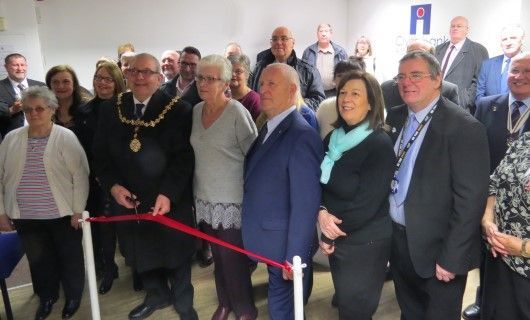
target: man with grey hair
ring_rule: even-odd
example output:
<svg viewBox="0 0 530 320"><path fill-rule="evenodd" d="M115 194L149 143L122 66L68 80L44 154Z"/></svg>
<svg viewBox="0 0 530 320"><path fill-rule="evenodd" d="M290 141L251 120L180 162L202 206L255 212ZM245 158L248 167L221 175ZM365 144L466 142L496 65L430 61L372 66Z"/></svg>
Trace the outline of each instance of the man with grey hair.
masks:
<svg viewBox="0 0 530 320"><path fill-rule="evenodd" d="M291 263L294 256L298 255L307 266L304 270L303 286L305 303L307 301L312 285L312 257L316 249L316 217L320 202L320 164L323 158L323 146L319 135L296 110L296 104L299 87L297 70L286 64L274 63L264 68L260 73L259 88L262 112L266 115L267 121L260 131L258 137L249 150L245 159L244 190L242 209L242 225L243 241L246 249L278 261ZM274 267L268 266L269 283L268 292L268 309L270 319L294 319L292 272Z"/></svg>
<svg viewBox="0 0 530 320"><path fill-rule="evenodd" d="M231 43L228 43L225 49L225 57L227 57L227 58L232 55L242 55L243 53L241 47L238 43L234 42L229 42Z"/></svg>
<svg viewBox="0 0 530 320"><path fill-rule="evenodd" d="M111 194L115 202L114 214L128 214L149 213L153 215L162 215L193 227L193 205L191 181L194 164L193 151L189 141L192 119L192 106L183 100L172 99L158 89L163 78L158 60L150 54L142 53L134 57L126 75L131 92L120 94L101 107L102 116L94 140L94 168L102 188ZM133 267L140 275L146 294L144 301L129 313L129 320L145 319L158 309L173 305L181 319L199 319L193 307L193 287L191 283L191 257L194 251L194 241L191 236L153 222L121 222L116 225L121 248L127 265Z"/></svg>
<svg viewBox="0 0 530 320"><path fill-rule="evenodd" d="M440 67L435 57L427 52L413 51L405 55L400 61L398 74L396 78L400 94L405 104L390 109L386 120L398 159L391 186L390 203L390 215L393 221L393 228L390 263L402 319L459 319L462 307L462 301L468 272L478 266L480 259L480 222L485 206L488 191L489 169L487 136L483 125L458 106L440 95L442 77Z"/></svg>
<svg viewBox="0 0 530 320"><path fill-rule="evenodd" d="M335 86L333 76L334 68L338 62L348 59L348 55L343 47L332 41L333 30L330 24L326 23L320 23L317 28L317 42L306 48L303 53L302 60L307 62L318 70L322 79L323 86L326 96L326 97L335 96Z"/></svg>
<svg viewBox="0 0 530 320"><path fill-rule="evenodd" d="M383 93L386 111L388 112L392 107L400 105L404 103L399 93L398 87L396 79L392 79L386 81L381 84L381 88ZM407 48L407 52L418 51L418 50L428 52L433 55L435 54L435 47L429 42L422 39L413 39L409 41ZM445 97L455 104L459 105L458 94L458 87L454 84L444 80L442 82L441 95Z"/></svg>
<svg viewBox="0 0 530 320"><path fill-rule="evenodd" d="M294 48L295 40L291 31L286 26L281 26L274 29L270 40L271 48L259 54L260 59L256 63L252 76L249 80L249 86L255 91L259 91L260 80L263 69L268 65L275 62L284 63L289 65L297 71L300 81L300 91L306 105L315 112L320 103L325 97L320 75L317 69L301 59L297 58Z"/></svg>
<svg viewBox="0 0 530 320"><path fill-rule="evenodd" d="M166 82L171 80L176 77L179 73L180 67L179 61L180 55L177 51L173 50L167 50L162 53L161 60L161 68Z"/></svg>
<svg viewBox="0 0 530 320"><path fill-rule="evenodd" d="M501 32L501 46L503 54L497 56L483 61L481 66L477 84L476 99L476 103L480 99L486 96L509 93L507 79L509 67L511 59L522 51L522 47L525 39L525 33L521 26L517 25L510 25L504 27Z"/></svg>

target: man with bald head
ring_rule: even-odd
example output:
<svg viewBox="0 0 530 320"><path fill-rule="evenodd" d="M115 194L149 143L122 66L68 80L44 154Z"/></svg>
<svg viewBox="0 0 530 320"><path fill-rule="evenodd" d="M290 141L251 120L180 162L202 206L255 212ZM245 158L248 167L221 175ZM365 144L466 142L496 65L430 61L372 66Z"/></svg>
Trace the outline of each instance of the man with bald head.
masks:
<svg viewBox="0 0 530 320"><path fill-rule="evenodd" d="M158 60L149 53L135 55L126 74L127 82L131 90L108 101L101 109L102 114L94 140L94 168L99 181L105 191L112 195L115 215L145 213L165 216L189 226L193 225L193 205L191 179L194 166L194 155L189 141L192 118L192 106L183 100L172 99L158 89L163 78ZM129 313L129 320L140 320L148 317L157 310L173 305L181 319L196 320L198 316L193 307L193 297L194 289L191 283L191 257L194 251L194 239L190 236L153 222L131 221L116 224L121 251L124 255L126 264L134 268L140 275L146 294L144 301Z"/></svg>
<svg viewBox="0 0 530 320"><path fill-rule="evenodd" d="M444 43L436 47L436 56L441 66L443 79L457 85L459 89L459 106L473 114L475 110L475 100L477 84L477 80L482 61L489 58L487 50L484 46L467 38L469 31L469 22L465 17L457 16L452 19L450 23L450 41Z"/></svg>
<svg viewBox="0 0 530 320"><path fill-rule="evenodd" d="M171 80L176 77L179 73L180 67L179 63L180 55L177 51L173 50L167 50L162 53L161 60L161 64L162 72L165 78L166 82Z"/></svg>
<svg viewBox="0 0 530 320"><path fill-rule="evenodd" d="M503 28L501 32L501 46L503 54L486 60L482 63L478 79L476 97L476 102L483 97L498 94L504 94L508 92L507 76L511 59L522 51L522 46L525 39L525 33L521 26L517 25L510 25Z"/></svg>
<svg viewBox="0 0 530 320"><path fill-rule="evenodd" d="M389 112L392 107L403 104L404 102L399 93L397 82L394 78L386 81L381 84L381 88L383 93L386 111ZM422 39L413 39L408 44L407 49L407 53L414 51L425 51L435 55L435 47L429 42ZM441 95L457 105L459 104L458 95L458 87L454 84L444 80L442 82Z"/></svg>
<svg viewBox="0 0 530 320"><path fill-rule="evenodd" d="M310 126L296 109L296 104L299 88L298 75L295 69L283 63L272 63L260 71L259 91L261 100L261 109L267 119L254 143L249 150L245 159L244 190L242 209L242 225L243 241L246 249L280 262L287 261L291 263L294 256L298 255L307 266L304 270L303 286L304 290L304 301L307 302L312 285L312 257L316 249L316 218L320 202L321 193L319 180L320 172L320 164L323 158L323 146L317 131ZM268 307L270 319L294 319L292 272L269 266Z"/></svg>
<svg viewBox="0 0 530 320"><path fill-rule="evenodd" d="M293 67L297 71L300 81L300 92L306 105L313 110L316 111L320 103L325 97L324 91L320 75L317 69L301 59L297 58L294 48L295 40L290 30L287 27L281 26L276 28L273 32L270 40L271 48L259 54L259 58L253 71L252 76L249 80L249 86L254 90L259 92L259 84L262 71L268 65L275 62L288 64Z"/></svg>

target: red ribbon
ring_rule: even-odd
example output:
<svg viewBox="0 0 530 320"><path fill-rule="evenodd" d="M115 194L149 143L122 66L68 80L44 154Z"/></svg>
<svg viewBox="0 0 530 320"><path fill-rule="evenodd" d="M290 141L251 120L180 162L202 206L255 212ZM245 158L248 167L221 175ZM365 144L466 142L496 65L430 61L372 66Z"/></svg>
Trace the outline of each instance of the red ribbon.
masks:
<svg viewBox="0 0 530 320"><path fill-rule="evenodd" d="M169 227L183 232L208 241L257 259L267 264L281 269L285 269L290 272L292 269L290 265L286 263L282 264L278 262L246 250L224 241L204 233L194 228L162 215L157 215L155 216L150 213L146 213L144 214L139 214L123 215L107 217L104 216L87 218L86 221L91 222L103 222L132 221L143 220L156 222Z"/></svg>

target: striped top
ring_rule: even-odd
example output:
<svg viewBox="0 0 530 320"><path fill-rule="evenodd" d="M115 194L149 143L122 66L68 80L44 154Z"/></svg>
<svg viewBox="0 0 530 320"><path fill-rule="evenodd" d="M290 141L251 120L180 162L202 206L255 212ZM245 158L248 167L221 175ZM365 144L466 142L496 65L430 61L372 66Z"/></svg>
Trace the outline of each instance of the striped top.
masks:
<svg viewBox="0 0 530 320"><path fill-rule="evenodd" d="M59 211L51 190L48 179L46 175L43 158L44 153L49 137L41 138L32 138L28 137L26 159L20 183L17 189L17 200L20 211L20 219L37 219L39 220L60 218Z"/></svg>

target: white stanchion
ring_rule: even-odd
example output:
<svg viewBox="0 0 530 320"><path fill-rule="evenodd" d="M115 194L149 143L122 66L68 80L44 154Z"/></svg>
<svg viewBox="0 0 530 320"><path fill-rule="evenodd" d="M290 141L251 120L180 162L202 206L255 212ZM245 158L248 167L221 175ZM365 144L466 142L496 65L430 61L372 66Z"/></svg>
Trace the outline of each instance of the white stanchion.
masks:
<svg viewBox="0 0 530 320"><path fill-rule="evenodd" d="M303 275L303 268L306 267L306 264L302 264L301 258L298 256L293 256L293 263L292 267L293 273L294 298L294 310L295 320L304 320L303 291L303 281L302 283Z"/></svg>
<svg viewBox="0 0 530 320"><path fill-rule="evenodd" d="M85 219L89 218L89 213L85 210L82 215L83 219L84 220L80 220L83 232L83 243L85 258L85 266L87 274L90 298L91 308L92 320L100 320L100 310L98 297L96 277L94 257L92 241L91 226L90 222L85 221Z"/></svg>

